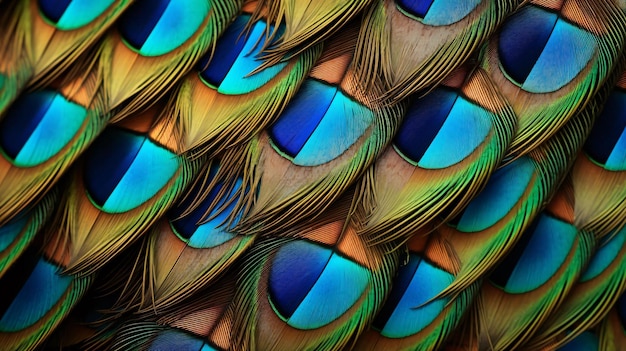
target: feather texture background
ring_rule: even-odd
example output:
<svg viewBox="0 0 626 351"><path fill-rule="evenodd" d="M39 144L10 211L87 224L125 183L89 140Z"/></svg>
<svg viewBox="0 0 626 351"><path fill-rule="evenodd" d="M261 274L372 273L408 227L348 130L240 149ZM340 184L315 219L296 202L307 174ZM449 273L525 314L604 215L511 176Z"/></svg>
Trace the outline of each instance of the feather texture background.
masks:
<svg viewBox="0 0 626 351"><path fill-rule="evenodd" d="M626 43L626 2L619 0L96 0L1 0L0 7L0 349L23 350L626 350Z"/></svg>

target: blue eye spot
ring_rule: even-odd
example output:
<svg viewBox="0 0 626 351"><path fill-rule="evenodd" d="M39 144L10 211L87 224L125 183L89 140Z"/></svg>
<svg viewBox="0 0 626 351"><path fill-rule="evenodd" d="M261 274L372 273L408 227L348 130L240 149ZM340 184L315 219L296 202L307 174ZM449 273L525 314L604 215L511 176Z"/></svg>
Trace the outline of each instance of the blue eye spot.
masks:
<svg viewBox="0 0 626 351"><path fill-rule="evenodd" d="M119 30L126 43L144 56L158 56L166 54L178 48L196 33L208 15L211 7L210 2L203 0L138 0L125 11L118 23Z"/></svg>

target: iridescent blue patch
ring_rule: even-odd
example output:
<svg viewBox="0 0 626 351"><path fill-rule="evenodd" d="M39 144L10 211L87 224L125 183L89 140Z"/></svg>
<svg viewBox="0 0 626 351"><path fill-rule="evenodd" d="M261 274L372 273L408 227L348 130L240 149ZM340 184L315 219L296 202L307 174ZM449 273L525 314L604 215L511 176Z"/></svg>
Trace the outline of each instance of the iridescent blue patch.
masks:
<svg viewBox="0 0 626 351"><path fill-rule="evenodd" d="M338 318L351 308L364 293L368 285L370 275L368 270L352 261L334 252L330 249L305 241L295 241L284 245L279 249L271 263L268 286L268 297L277 314L289 325L294 328L306 330L319 328L330 323Z"/></svg>
<svg viewBox="0 0 626 351"><path fill-rule="evenodd" d="M577 238L577 229L573 225L541 213L531 228L524 233L521 239L511 252L490 277L491 281L508 293L519 294L534 290L547 282L559 269L565 261Z"/></svg>
<svg viewBox="0 0 626 351"><path fill-rule="evenodd" d="M433 26L440 26L449 25L458 22L470 13L480 4L480 0L396 0L396 4L401 11L409 16L420 20L425 24Z"/></svg>
<svg viewBox="0 0 626 351"><path fill-rule="evenodd" d="M118 28L125 42L144 56L159 56L170 52L179 47L189 39L198 31L208 15L211 8L211 2L203 0L137 0L123 14L118 23Z"/></svg>
<svg viewBox="0 0 626 351"><path fill-rule="evenodd" d="M204 343L202 338L195 336L176 328L170 328L159 333L154 339L150 345L150 350L169 350L192 351L216 350L212 348L205 349L204 346L209 346Z"/></svg>
<svg viewBox="0 0 626 351"><path fill-rule="evenodd" d="M391 294L375 321L373 326L384 336L388 338L401 338L416 334L422 330L438 317L450 299L442 298L430 301L453 282L454 276L436 267L423 259L415 253L411 253L408 264L400 268L394 282Z"/></svg>
<svg viewBox="0 0 626 351"><path fill-rule="evenodd" d="M595 351L599 350L599 339L597 335L589 331L585 331L562 347L557 350L562 351Z"/></svg>
<svg viewBox="0 0 626 351"><path fill-rule="evenodd" d="M526 6L515 14L504 23L499 36L498 47L498 52L503 70L510 80L525 90L532 93L548 93L558 90L573 80L585 67L594 56L597 50L597 44L592 34L562 19L557 14L535 6Z"/></svg>
<svg viewBox="0 0 626 351"><path fill-rule="evenodd" d="M15 101L8 110L4 118L0 122L0 145L5 153L17 167L33 167L44 163L57 154L73 139L80 129L87 116L86 108L68 100L58 92L50 90L45 90L23 95Z"/></svg>
<svg viewBox="0 0 626 351"><path fill-rule="evenodd" d="M446 89L440 88L413 104L403 122L393 144L397 152L410 163L426 169L440 169L449 167L460 162L470 155L488 136L491 129L491 113L454 92Z"/></svg>
<svg viewBox="0 0 626 351"><path fill-rule="evenodd" d="M54 24L57 29L64 30L72 30L77 29L89 24L106 11L116 0L38 0L39 7L44 17Z"/></svg>
<svg viewBox="0 0 626 351"><path fill-rule="evenodd" d="M579 277L580 282L586 282L600 275L617 257L626 243L626 227L616 233L607 236L601 241L599 249L595 253L580 278Z"/></svg>
<svg viewBox="0 0 626 351"><path fill-rule="evenodd" d="M110 213L120 213L132 210L150 199L168 183L179 169L179 161L176 155L142 135L135 134L129 131L111 127L106 130L94 143L88 151L85 159L84 172L85 187L92 201L104 211Z"/></svg>
<svg viewBox="0 0 626 351"><path fill-rule="evenodd" d="M5 250L14 242L17 237L25 228L29 221L30 217L30 213L26 211L19 214L14 218L7 223L0 227L0 252Z"/></svg>
<svg viewBox="0 0 626 351"><path fill-rule="evenodd" d="M268 131L274 148L280 153L290 158L294 164L301 166L316 166L333 160L342 154L362 136L374 120L374 115L369 109L348 97L334 86L312 79L308 79L276 122L272 125Z"/></svg>
<svg viewBox="0 0 626 351"><path fill-rule="evenodd" d="M232 201L234 196L241 189L242 181L240 177L229 193L219 200L216 208L209 213L207 211L210 205L216 198L223 187L223 184L216 185L210 192L206 199L197 207L189 213L183 216L183 214L192 204L195 194L202 188L199 186L191 190L190 195L170 213L170 223L176 234L191 247L198 248L208 248L215 247L231 240L237 236L228 230L228 225L232 226L236 225L241 217L241 214L237 215L232 223L228 223L228 218L236 206L236 201ZM231 201L222 211L216 214L228 201ZM214 177L218 167L214 167L211 171Z"/></svg>
<svg viewBox="0 0 626 351"><path fill-rule="evenodd" d="M53 264L43 259L39 259L26 281L13 301L12 301L0 320L0 331L9 333L21 331L37 322L56 305L69 288L73 277L59 274L59 268Z"/></svg>
<svg viewBox="0 0 626 351"><path fill-rule="evenodd" d="M535 173L535 167L533 162L528 157L524 156L493 173L485 187L467 206L460 216L456 228L459 231L468 233L482 231L492 226L502 219L510 212L527 190Z"/></svg>

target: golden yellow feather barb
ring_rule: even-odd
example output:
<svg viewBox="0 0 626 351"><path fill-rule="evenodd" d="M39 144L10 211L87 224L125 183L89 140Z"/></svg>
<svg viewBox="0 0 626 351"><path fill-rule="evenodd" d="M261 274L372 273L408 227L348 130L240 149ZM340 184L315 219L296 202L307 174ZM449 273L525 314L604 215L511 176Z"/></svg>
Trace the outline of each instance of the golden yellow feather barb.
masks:
<svg viewBox="0 0 626 351"><path fill-rule="evenodd" d="M518 118L518 125L515 137L509 151L511 156L519 156L529 152L555 133L578 111L588 102L610 75L624 49L626 37L626 14L611 1L597 0L560 0L547 2L533 1L521 8L504 22L500 29L490 40L483 53L482 66L489 72L500 92L508 99Z"/></svg>
<svg viewBox="0 0 626 351"><path fill-rule="evenodd" d="M414 1L396 0L378 1L366 15L362 26L355 56L355 69L358 79L368 86L378 78L384 79L388 90L384 95L395 101L403 99L418 91L434 86L442 80L455 68L464 62L492 33L505 16L514 10L519 1L515 0Z"/></svg>
<svg viewBox="0 0 626 351"><path fill-rule="evenodd" d="M513 111L495 88L490 79L481 68L470 71L470 67L462 67L448 78L443 84L411 104L395 138L363 178L358 195L361 199L359 209L364 222L359 224L359 231L371 239L373 243L407 239L429 221L438 216L446 209L451 216L465 205L482 187L500 162L513 135L515 119Z"/></svg>
<svg viewBox="0 0 626 351"><path fill-rule="evenodd" d="M2 113L25 86L34 82L46 84L51 82L97 40L101 35L118 17L129 4L129 0L90 1L86 0L78 1L20 0L9 5L0 18L0 95L0 113Z"/></svg>
<svg viewBox="0 0 626 351"><path fill-rule="evenodd" d="M236 272L230 270L210 288L199 292L191 298L180 302L168 308L157 314L151 313L140 313L120 327L117 331L111 350L167 350L176 349L219 350L237 350L241 349L238 344L233 344L232 338L234 334L233 325L233 312L238 307L232 304L233 297L238 287L236 280Z"/></svg>

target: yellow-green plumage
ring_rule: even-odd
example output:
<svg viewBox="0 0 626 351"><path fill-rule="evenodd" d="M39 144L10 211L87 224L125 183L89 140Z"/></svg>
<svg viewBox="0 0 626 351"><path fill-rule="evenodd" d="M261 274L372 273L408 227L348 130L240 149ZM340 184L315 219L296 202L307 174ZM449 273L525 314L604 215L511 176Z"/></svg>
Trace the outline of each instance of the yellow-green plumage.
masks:
<svg viewBox="0 0 626 351"><path fill-rule="evenodd" d="M378 0L358 1L276 0L0 0L0 344L15 350L65 349L114 350L556 350L560 348L620 350L624 327L624 171L626 167L625 3L617 0Z"/></svg>

